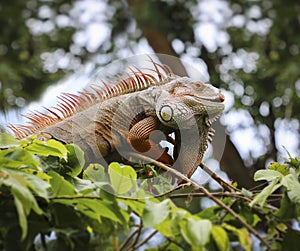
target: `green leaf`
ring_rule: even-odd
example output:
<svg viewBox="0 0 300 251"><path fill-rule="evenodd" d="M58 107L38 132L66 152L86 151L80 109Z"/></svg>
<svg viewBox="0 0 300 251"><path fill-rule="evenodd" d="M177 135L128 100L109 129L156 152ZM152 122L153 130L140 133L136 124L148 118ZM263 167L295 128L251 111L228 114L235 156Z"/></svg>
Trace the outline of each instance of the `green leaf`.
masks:
<svg viewBox="0 0 300 251"><path fill-rule="evenodd" d="M272 181L281 177L283 177L283 176L280 172L273 170L259 170L255 173L254 177L254 180L257 181L265 180L268 181Z"/></svg>
<svg viewBox="0 0 300 251"><path fill-rule="evenodd" d="M35 180L36 177L32 175L16 170L11 169L1 168L0 171L0 185L4 185L10 188L11 191L13 195L18 197L23 204L26 214L27 216L32 208L36 213L40 214L42 212L37 203L32 193L29 189L29 187L33 187L35 191L37 191L36 184L31 184L28 182ZM41 194L43 198L44 196L44 191L42 191L42 186L46 189L49 187L43 185L46 183L41 180L41 187L38 192L39 196ZM33 176L30 179L29 176Z"/></svg>
<svg viewBox="0 0 300 251"><path fill-rule="evenodd" d="M204 209L196 215L199 216L201 218L209 219L209 220L213 221L213 222L218 220L219 218L218 212L221 210L219 206L211 206L213 207L209 207Z"/></svg>
<svg viewBox="0 0 300 251"><path fill-rule="evenodd" d="M262 221L262 219L256 214L253 215L253 220L251 224L254 228L257 224L258 223Z"/></svg>
<svg viewBox="0 0 300 251"><path fill-rule="evenodd" d="M116 162L114 162L109 165L108 171L110 178L111 184L114 190L117 194L123 194L127 192L132 188L136 189L136 183L137 175L135 171L132 167L127 165L123 166L120 166L120 164Z"/></svg>
<svg viewBox="0 0 300 251"><path fill-rule="evenodd" d="M291 166L291 167L296 169L298 172L300 168L300 157L292 158L290 155L290 159L287 161L286 162L287 164Z"/></svg>
<svg viewBox="0 0 300 251"><path fill-rule="evenodd" d="M101 182L105 181L105 169L102 165L98 164L91 164L84 170L83 175L83 179L89 180L93 182Z"/></svg>
<svg viewBox="0 0 300 251"><path fill-rule="evenodd" d="M174 207L173 210L171 209L170 213L167 218L160 223L155 226L157 227L155 227L163 236L168 237L171 239L177 238L176 239L178 240L179 237L181 232L180 222L186 217L190 217L190 214L185 210L180 208L176 208L174 212Z"/></svg>
<svg viewBox="0 0 300 251"><path fill-rule="evenodd" d="M41 141L36 139L34 140L33 140L31 144L24 148L30 153L45 156L55 156L57 157L66 159L67 157L67 153L68 151L64 144L61 143L55 140L51 139L47 141Z"/></svg>
<svg viewBox="0 0 300 251"><path fill-rule="evenodd" d="M99 186L95 185L95 184L88 180L86 180L76 177L75 177L68 180L74 187L75 191L83 195L86 194L90 194L96 191L98 191L97 190Z"/></svg>
<svg viewBox="0 0 300 251"><path fill-rule="evenodd" d="M47 174L52 177L50 181L52 192L53 190L53 197L57 196L66 195L70 196L71 195L76 195L76 192L74 186L69 182L64 179L64 177L53 171L51 171Z"/></svg>
<svg viewBox="0 0 300 251"><path fill-rule="evenodd" d="M25 168L21 170L26 173L31 174L46 182L46 183L50 183L50 181L51 177L47 174L37 169L26 168L25 170Z"/></svg>
<svg viewBox="0 0 300 251"><path fill-rule="evenodd" d="M277 179L274 179L269 185L264 188L261 192L256 195L254 199L253 199L249 205L252 207L257 203L261 206L263 206L265 203L268 197L275 191L280 187L283 185L281 183L277 184Z"/></svg>
<svg viewBox="0 0 300 251"><path fill-rule="evenodd" d="M27 183L27 185L36 195L41 197L48 201L49 194L48 189L50 188L50 184L46 182L38 177L34 175L26 173L21 174L26 181ZM50 178L49 176L45 174L46 176Z"/></svg>
<svg viewBox="0 0 300 251"><path fill-rule="evenodd" d="M229 239L226 232L222 227L218 226L213 226L212 229L212 236L217 246L219 251L225 251L230 250L230 246Z"/></svg>
<svg viewBox="0 0 300 251"><path fill-rule="evenodd" d="M14 168L29 167L36 169L38 167L39 163L34 159L32 155L25 150L23 149L16 149L14 150L2 150L0 153L0 160L1 166L10 168Z"/></svg>
<svg viewBox="0 0 300 251"><path fill-rule="evenodd" d="M287 193L285 193L281 201L279 210L275 212L275 216L279 217L281 219L285 220L289 220L295 217L296 217L296 204L291 201L288 196Z"/></svg>
<svg viewBox="0 0 300 251"><path fill-rule="evenodd" d="M272 164L267 167L271 170L274 170L279 172L283 175L285 175L289 174L288 166L287 165L283 165L277 162L273 162Z"/></svg>
<svg viewBox="0 0 300 251"><path fill-rule="evenodd" d="M0 187L4 185L9 188L13 196L15 205L18 213L19 221L20 226L22 230L22 240L24 240L27 234L28 229L27 226L27 217L32 209L38 214L42 214L42 211L38 205L35 198L32 193L29 189L29 187L33 188L37 193L43 197L45 196L43 189L43 181L41 180L42 185L40 189L36 189L36 184L31 184L28 182L39 178L37 178L32 175L16 170L12 169L0 168ZM33 176L30 179L29 176Z"/></svg>
<svg viewBox="0 0 300 251"><path fill-rule="evenodd" d="M20 141L14 138L12 135L4 133L0 133L0 148L10 148L17 147L21 145Z"/></svg>
<svg viewBox="0 0 300 251"><path fill-rule="evenodd" d="M143 251L163 251L161 250L170 251L182 251L182 248L178 245L176 245L176 244L172 242L171 244L170 241L167 241L162 244L158 246L150 248L147 248Z"/></svg>
<svg viewBox="0 0 300 251"><path fill-rule="evenodd" d="M19 198L19 197L12 193L14 197L14 203L16 207L18 215L19 221L20 226L22 231L21 240L24 240L26 238L28 230L27 215L25 211L25 209L22 202Z"/></svg>
<svg viewBox="0 0 300 251"><path fill-rule="evenodd" d="M239 229L233 226L227 224L223 224L223 227L227 230L231 232L236 236L237 236L239 242L242 247L247 251L251 251L252 247L252 240L250 235L248 231L244 228Z"/></svg>
<svg viewBox="0 0 300 251"><path fill-rule="evenodd" d="M204 247L209 241L212 228L212 224L209 220L205 219L201 219L199 220L191 218L187 218L189 219L184 220L180 223L181 229L181 233L184 238L193 248L197 247L198 248Z"/></svg>
<svg viewBox="0 0 300 251"><path fill-rule="evenodd" d="M114 203L110 201L104 200L93 200L91 204L90 200L85 199L81 199L80 202L84 202L88 207L98 213L102 216L110 219L113 221L115 221L121 223L125 223L127 224L129 219L129 215L128 214L126 218L123 216L126 216L126 213L123 214L122 211L124 211L121 207Z"/></svg>
<svg viewBox="0 0 300 251"><path fill-rule="evenodd" d="M161 222L168 216L170 209L170 200L166 199L159 203L157 203L147 200L149 201L146 201L142 217L144 226L150 228L154 227Z"/></svg>
<svg viewBox="0 0 300 251"><path fill-rule="evenodd" d="M85 163L84 154L84 153L77 145L71 144L70 144L65 145L65 146L68 152L67 153L67 164L71 167L70 170L67 174L71 176L71 177L75 177L79 175L80 174Z"/></svg>
<svg viewBox="0 0 300 251"><path fill-rule="evenodd" d="M298 251L300 246L300 232L295 230L289 229L284 237L282 244L282 250L294 251Z"/></svg>
<svg viewBox="0 0 300 251"><path fill-rule="evenodd" d="M136 200L126 199L118 198L117 200L123 203L128 206L131 210L135 212L137 215L142 216L144 210L145 204L145 202L140 200Z"/></svg>
<svg viewBox="0 0 300 251"><path fill-rule="evenodd" d="M254 195L253 194L251 191L244 188L243 187L241 191L242 193L245 197L250 198Z"/></svg>
<svg viewBox="0 0 300 251"><path fill-rule="evenodd" d="M105 201L99 197L89 198L80 197L80 198L61 199L57 198L53 199L54 202L59 203L66 205L72 206L73 207L80 212L85 215L100 222L101 222L101 217L105 217L112 220L112 221L127 224L127 223L129 219L129 215L128 214L126 218L126 213L121 213L121 211L125 211L122 208L113 203L109 201Z"/></svg>
<svg viewBox="0 0 300 251"><path fill-rule="evenodd" d="M287 193L289 197L292 202L300 204L300 185L297 178L293 175L291 174L284 176L282 183L287 189L288 190Z"/></svg>

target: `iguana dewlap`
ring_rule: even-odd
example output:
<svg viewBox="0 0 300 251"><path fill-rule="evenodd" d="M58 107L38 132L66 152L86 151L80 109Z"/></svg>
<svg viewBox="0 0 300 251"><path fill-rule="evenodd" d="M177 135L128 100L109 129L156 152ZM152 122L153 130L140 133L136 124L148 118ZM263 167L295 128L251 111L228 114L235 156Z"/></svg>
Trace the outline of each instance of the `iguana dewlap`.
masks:
<svg viewBox="0 0 300 251"><path fill-rule="evenodd" d="M27 125L9 125L18 138L22 138L32 134L45 134L64 143L76 143L84 150L88 163L103 158L109 163L117 156L124 156L122 153L134 150L170 165L176 164L184 174L190 177L201 161L212 133L211 124L221 113L224 108L224 97L220 90L208 84L192 80L187 77L180 77L172 73L169 67L161 65L152 61L154 75L136 69L128 78L119 81L112 85L105 84L104 88L92 86L90 91L85 90L78 95L70 94L63 94L60 98L61 102L51 109L46 109L49 113L33 113L26 116L30 121ZM153 132L161 131L166 138L170 133L175 133L174 146L174 156L170 156L165 149L161 148L158 144L162 136L151 137Z"/></svg>

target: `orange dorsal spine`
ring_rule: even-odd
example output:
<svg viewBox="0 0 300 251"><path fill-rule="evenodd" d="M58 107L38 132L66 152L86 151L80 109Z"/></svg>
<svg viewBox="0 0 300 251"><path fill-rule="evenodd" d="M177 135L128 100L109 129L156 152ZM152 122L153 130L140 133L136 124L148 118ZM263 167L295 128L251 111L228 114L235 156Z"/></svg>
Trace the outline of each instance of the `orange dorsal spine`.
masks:
<svg viewBox="0 0 300 251"><path fill-rule="evenodd" d="M160 85L164 83L173 76L175 76L169 66L156 63L151 57L150 60L153 65L154 69L146 69L155 73L151 74L142 71L142 70L135 67L130 67L131 74L127 73L128 77L121 79L113 84L108 84L101 80L103 86L97 85L93 85L90 87L91 91L87 90L79 91L77 96L76 94L64 93L58 97L59 101L56 105L50 108L43 107L47 113L44 113L37 111L22 115L29 120L26 125L15 125L9 124L8 127L15 135L19 139L24 138L40 130L45 127L53 125L86 109L97 103L99 103L111 98L130 93L143 90L151 86Z"/></svg>

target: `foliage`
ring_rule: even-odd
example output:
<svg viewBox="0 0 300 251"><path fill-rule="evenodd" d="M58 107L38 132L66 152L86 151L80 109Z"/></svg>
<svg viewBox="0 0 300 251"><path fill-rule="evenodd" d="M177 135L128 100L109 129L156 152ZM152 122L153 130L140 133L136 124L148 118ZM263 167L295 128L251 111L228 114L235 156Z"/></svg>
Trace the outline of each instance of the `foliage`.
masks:
<svg viewBox="0 0 300 251"><path fill-rule="evenodd" d="M54 140L42 141L34 136L19 141L7 134L1 134L0 141L0 212L0 250L83 250L123 250L143 248L149 250L231 250L234 246L239 245L250 251L253 243L248 229L222 206L214 205L192 213L188 207L181 207L177 205L175 198L181 197L185 200L204 195L196 190L185 193L185 187L155 196L148 190L152 179L139 179L133 167L110 163L107 173L104 167L98 164L91 164L83 171L84 159L82 151L75 145L64 145ZM258 171L254 177L258 180L266 180L271 183L260 192L238 191L211 193L211 197L222 196L222 202L236 212L248 225L266 232L266 239L272 242L273 249L295 250L299 241L290 242L289 239L300 234L291 228L290 221L299 222L300 218L300 185L298 180L300 165L300 159L290 158L285 164L273 163L268 170ZM267 200L275 195L282 199L280 209L270 205ZM282 194L272 194L278 187L282 187Z"/></svg>

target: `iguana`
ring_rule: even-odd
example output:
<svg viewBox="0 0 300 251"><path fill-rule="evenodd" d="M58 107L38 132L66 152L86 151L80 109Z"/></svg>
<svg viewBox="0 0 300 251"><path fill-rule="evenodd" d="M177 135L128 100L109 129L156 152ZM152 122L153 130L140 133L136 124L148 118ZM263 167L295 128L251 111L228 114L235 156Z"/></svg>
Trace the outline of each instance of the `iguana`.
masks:
<svg viewBox="0 0 300 251"><path fill-rule="evenodd" d="M30 121L25 125L8 125L18 139L33 134L42 135L47 138L53 138L64 143L74 143L79 145L84 151L88 162L96 161L102 158L108 162L124 157L123 151L137 151L167 164L181 169L184 174L190 177L200 163L213 133L211 124L222 112L224 108L224 95L216 88L209 84L205 84L200 81L194 81L187 77L176 76L168 66L157 63L150 59L153 66L150 73L137 68L131 68L131 74L111 85L102 82L104 87L94 86L75 95L65 93L59 97L60 101L57 105L51 108L45 108L48 113L35 112L25 115ZM173 154L169 154L166 148L159 147L159 143L165 136L174 146ZM160 134L150 137L156 130L163 133L164 137ZM176 136L172 139L168 136L172 133Z"/></svg>

